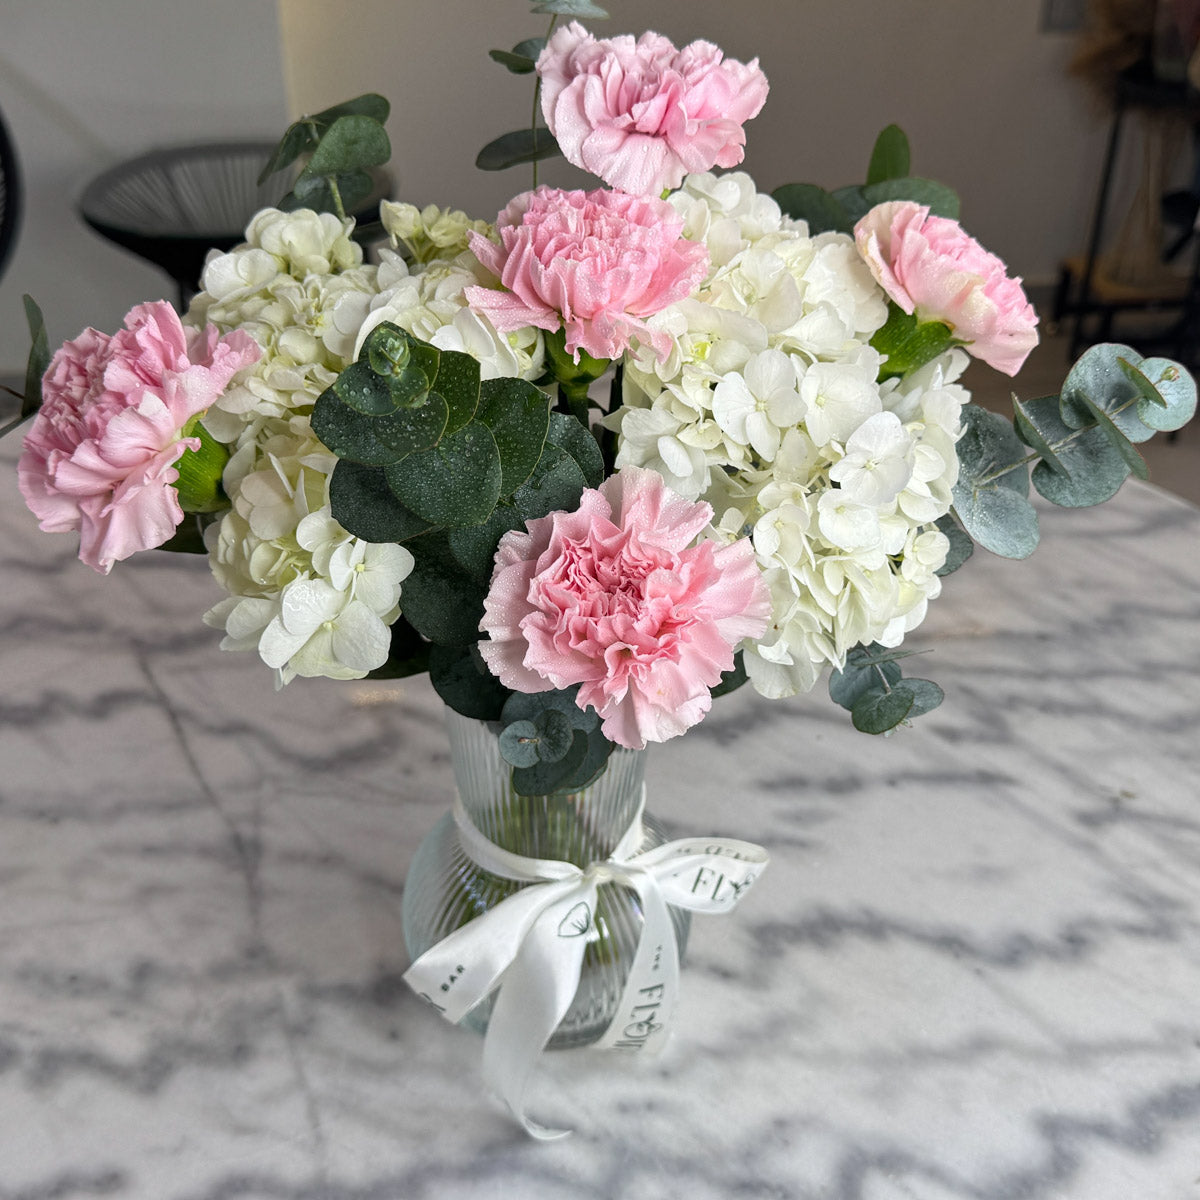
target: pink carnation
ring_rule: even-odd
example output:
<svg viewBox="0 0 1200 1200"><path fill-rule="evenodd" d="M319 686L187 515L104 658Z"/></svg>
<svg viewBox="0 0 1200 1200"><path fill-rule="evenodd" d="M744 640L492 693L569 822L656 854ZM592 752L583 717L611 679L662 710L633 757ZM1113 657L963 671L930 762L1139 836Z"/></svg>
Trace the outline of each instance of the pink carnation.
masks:
<svg viewBox="0 0 1200 1200"><path fill-rule="evenodd" d="M765 101L769 87L756 59L749 64L724 59L718 46L698 40L678 51L668 38L648 32L636 41L629 35L598 41L575 21L554 34L537 60L544 117L566 158L618 189L632 194L659 195L664 188L678 188L685 174L738 165L744 157L744 122L757 115Z"/></svg>
<svg viewBox="0 0 1200 1200"><path fill-rule="evenodd" d="M664 331L651 332L644 319L697 290L708 272L708 255L705 246L681 238L682 218L662 200L607 191L565 191L544 186L516 197L498 216L499 245L472 231L470 246L480 262L503 282L504 291L474 285L464 290L470 307L486 315L498 331L509 332L531 325L549 331L565 328L565 349L574 354L580 348L599 359L619 357L636 335L653 346L661 359L669 354L672 340Z"/></svg>
<svg viewBox="0 0 1200 1200"><path fill-rule="evenodd" d="M57 532L80 530L80 560L107 574L114 562L167 541L184 517L173 484L179 476L173 465L187 449L199 449L199 438L181 438L182 429L192 417L207 410L237 371L259 359L259 346L240 330L222 338L214 325L202 330L185 330L171 304L162 301L135 306L125 317L125 328L111 337L90 328L58 349L43 380L43 403L26 438L18 469L20 490L43 530Z"/></svg>
<svg viewBox="0 0 1200 1200"><path fill-rule="evenodd" d="M930 215L929 209L910 201L894 201L875 206L854 226L857 246L876 280L891 299L907 313L916 312L921 320L945 322L966 345L969 352L1003 373L1014 376L1038 341L1036 313L1025 295L1019 278L1009 278L1004 262L981 247L955 220Z"/></svg>
<svg viewBox="0 0 1200 1200"><path fill-rule="evenodd" d="M630 467L607 479L598 490L585 490L578 509L536 519L501 538L481 628L492 639L479 645L485 661L505 686L526 694L581 685L576 699L580 708L594 707L603 718L602 731L610 740L632 749L676 736L701 720L711 705L710 690L733 665L734 649L742 639L760 637L770 617L771 602L748 538L720 548L710 540L690 545L711 519L711 507L677 496L654 471Z"/></svg>

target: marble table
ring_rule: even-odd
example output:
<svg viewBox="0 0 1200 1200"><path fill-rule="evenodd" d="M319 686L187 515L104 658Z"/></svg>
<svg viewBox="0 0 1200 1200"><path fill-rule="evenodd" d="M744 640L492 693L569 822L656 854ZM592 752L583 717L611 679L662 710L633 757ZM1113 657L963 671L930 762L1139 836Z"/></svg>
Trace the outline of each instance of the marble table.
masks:
<svg viewBox="0 0 1200 1200"><path fill-rule="evenodd" d="M856 1200L1198 1200L1200 1190L1200 511L1145 485L1130 485L1104 510L1045 513L1043 549L1024 565L979 556L949 584L912 646L933 649L920 670L945 685L947 705L891 739L860 736L822 694L775 704L740 691L689 737L651 752L651 806L675 835L721 833L765 844L773 864L734 916L695 920L677 1031L662 1057L644 1063L582 1050L545 1056L534 1086L532 1111L576 1126L574 1137L552 1145L530 1142L480 1089L478 1039L443 1023L404 987L400 903L409 856L449 801L449 771L438 703L426 683L294 683L279 694L256 659L220 652L198 615L217 595L201 560L147 554L100 578L72 559L71 539L40 534L16 496L10 443L0 464L0 1200L423 1200L436 1197Z"/></svg>

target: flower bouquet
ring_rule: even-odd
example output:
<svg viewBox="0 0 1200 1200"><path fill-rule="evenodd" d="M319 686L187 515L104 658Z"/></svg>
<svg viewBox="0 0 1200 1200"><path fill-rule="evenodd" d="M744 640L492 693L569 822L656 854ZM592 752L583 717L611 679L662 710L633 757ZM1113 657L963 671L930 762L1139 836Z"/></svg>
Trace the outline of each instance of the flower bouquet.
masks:
<svg viewBox="0 0 1200 1200"><path fill-rule="evenodd" d="M298 677L428 676L447 706L458 796L410 868L404 901L411 984L449 1018L487 1029L483 1071L523 1122L526 1078L543 1046L593 1043L634 1052L660 1043L670 1022L689 911L728 912L766 864L761 848L722 837L669 840L643 812L644 750L701 722L717 696L746 684L775 699L812 689L822 677L859 730L886 734L938 705L937 684L903 676L904 640L975 545L1017 559L1035 550L1039 530L1028 487L1065 506L1098 504L1145 467L1136 444L1191 419L1196 386L1179 365L1115 345L1094 346L1069 372L1060 395L1015 403L1012 421L974 406L960 381L970 355L1014 376L1037 341L1036 317L1017 280L962 230L953 191L910 174L908 141L894 125L879 135L863 183L834 191L789 183L766 195L740 171L745 129L768 95L764 73L701 41L679 49L657 34L599 40L569 17L605 15L587 0L542 0L550 31L491 57L517 75L533 75L539 123L490 142L477 161L488 170L532 163L533 183L489 223L450 209L384 202L378 226L359 230L348 216L389 154L384 98L367 94L292 125L263 170L293 177L279 207L255 215L239 248L209 255L197 296L182 318L164 301L136 306L113 336L89 329L51 355L41 313L25 298L34 340L21 418L33 417L19 467L21 492L46 531L79 532L81 559L100 572L151 547L205 553L224 596L204 613L226 649L256 651L283 686ZM537 186L538 163L560 154L599 179L594 191Z"/></svg>

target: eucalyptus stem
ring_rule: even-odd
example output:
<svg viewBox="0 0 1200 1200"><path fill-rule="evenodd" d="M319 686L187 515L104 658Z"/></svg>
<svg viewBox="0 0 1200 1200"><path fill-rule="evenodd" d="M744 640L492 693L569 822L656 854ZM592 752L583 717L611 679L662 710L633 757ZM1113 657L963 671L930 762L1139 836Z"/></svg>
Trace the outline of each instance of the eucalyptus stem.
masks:
<svg viewBox="0 0 1200 1200"><path fill-rule="evenodd" d="M345 220L347 215L345 211L339 189L334 176L325 176L336 208L336 214L340 219Z"/></svg>
<svg viewBox="0 0 1200 1200"><path fill-rule="evenodd" d="M975 490L997 480L1019 468L1040 459L1042 455L1035 450L1018 460L995 470L989 474L974 481L973 488ZM1055 453L1069 445L1080 436L1098 427L1099 421L1072 431L1058 442L1050 444L1050 450ZM1107 413L1111 417L1116 417L1139 402L1137 396Z"/></svg>
<svg viewBox="0 0 1200 1200"><path fill-rule="evenodd" d="M531 128L534 151L538 150L538 118L541 82L535 71L535 85L534 89L531 119ZM535 157L532 163L532 186L535 191L538 186L539 172L539 160ZM552 14L546 35L546 40L549 41L557 20L557 14Z"/></svg>

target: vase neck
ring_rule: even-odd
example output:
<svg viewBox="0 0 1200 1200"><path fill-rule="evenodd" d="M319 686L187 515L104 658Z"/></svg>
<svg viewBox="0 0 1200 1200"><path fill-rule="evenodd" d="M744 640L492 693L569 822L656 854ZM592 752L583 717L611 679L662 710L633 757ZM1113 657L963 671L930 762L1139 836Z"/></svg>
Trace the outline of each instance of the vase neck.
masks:
<svg viewBox="0 0 1200 1200"><path fill-rule="evenodd" d="M558 859L583 867L609 856L634 819L641 799L647 752L615 748L604 771L591 785L576 792L545 796L522 796L512 790L511 767L500 755L498 739L500 725L466 718L448 709L446 715L453 768L459 795L470 819L485 837L500 847L528 857Z"/></svg>

